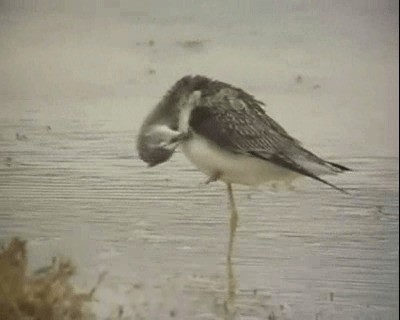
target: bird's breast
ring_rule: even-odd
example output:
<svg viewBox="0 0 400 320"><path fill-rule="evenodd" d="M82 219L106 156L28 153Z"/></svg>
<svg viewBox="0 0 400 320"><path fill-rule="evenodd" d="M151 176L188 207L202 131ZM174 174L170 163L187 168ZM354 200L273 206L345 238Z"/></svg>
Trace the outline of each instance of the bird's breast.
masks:
<svg viewBox="0 0 400 320"><path fill-rule="evenodd" d="M285 179L291 180L293 177L293 173L285 169L275 165L267 161L256 158L250 155L236 154L228 150L224 150L210 141L193 132L192 137L181 144L181 148L186 157L201 171L210 177L219 176L219 179L225 182L256 186L269 181L277 181Z"/></svg>

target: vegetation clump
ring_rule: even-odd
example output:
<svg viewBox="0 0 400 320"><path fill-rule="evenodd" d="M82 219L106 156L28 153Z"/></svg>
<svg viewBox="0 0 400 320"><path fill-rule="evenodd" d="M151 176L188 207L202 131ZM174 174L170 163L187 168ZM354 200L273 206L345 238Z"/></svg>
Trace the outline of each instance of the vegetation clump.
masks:
<svg viewBox="0 0 400 320"><path fill-rule="evenodd" d="M26 242L16 238L0 251L0 319L5 320L75 320L92 319L87 303L92 300L95 289L94 287L89 293L78 293L70 282L71 277L75 274L76 268L69 260L53 258L51 264L29 274L28 270L28 264Z"/></svg>

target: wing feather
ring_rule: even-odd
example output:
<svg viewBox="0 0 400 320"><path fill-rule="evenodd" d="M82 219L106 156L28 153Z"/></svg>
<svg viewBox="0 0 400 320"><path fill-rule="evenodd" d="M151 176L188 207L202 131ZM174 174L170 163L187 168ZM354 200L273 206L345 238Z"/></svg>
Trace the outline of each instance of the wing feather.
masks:
<svg viewBox="0 0 400 320"><path fill-rule="evenodd" d="M251 155L256 157L317 180L345 193L345 191L326 181L321 178L315 173L296 162L296 158L306 159L326 167L328 163L302 147L300 143L289 135L283 128L265 113L259 102L255 100L250 96L240 96L232 93L233 88L229 88L229 90L225 90L224 94L219 93L211 95L203 95L198 104L192 111L189 121L190 128L196 133L212 141L221 147L237 154Z"/></svg>

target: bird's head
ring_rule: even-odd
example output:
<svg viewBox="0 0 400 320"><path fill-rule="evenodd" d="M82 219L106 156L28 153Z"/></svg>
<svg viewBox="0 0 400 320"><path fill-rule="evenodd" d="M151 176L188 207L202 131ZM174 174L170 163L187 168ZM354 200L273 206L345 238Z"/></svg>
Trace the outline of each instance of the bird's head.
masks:
<svg viewBox="0 0 400 320"><path fill-rule="evenodd" d="M151 167L162 163L166 161L171 157L179 143L182 136L182 134L177 131L173 130L167 125L154 125L146 128L148 129L141 132L137 141L137 148L139 155L139 157Z"/></svg>
<svg viewBox="0 0 400 320"><path fill-rule="evenodd" d="M177 137L182 138L186 133L178 132L179 115L182 107L194 103L194 99L198 98L198 94L194 93L206 84L211 81L204 76L185 76L176 82L163 98L145 119L140 130L137 142L137 148L140 158L150 166L154 166L169 160L179 143Z"/></svg>

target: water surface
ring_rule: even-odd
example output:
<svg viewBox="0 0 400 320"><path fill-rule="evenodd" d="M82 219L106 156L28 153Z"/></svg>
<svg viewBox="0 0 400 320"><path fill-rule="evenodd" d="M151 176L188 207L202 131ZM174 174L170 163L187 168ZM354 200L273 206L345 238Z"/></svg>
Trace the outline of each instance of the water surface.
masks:
<svg viewBox="0 0 400 320"><path fill-rule="evenodd" d="M251 189L237 186L235 191L240 217L233 262L234 275L237 282L237 319L265 319L273 314L280 319L396 319L398 315L398 241L399 235L398 212L398 40L397 11L393 2L337 2L336 6L298 1L289 6L260 2L234 7L206 1L185 6L175 0L166 10L159 10L160 2L154 1L144 4L113 2L95 12L89 0L80 5L29 8L4 2L1 15L0 84L0 241L7 241L16 235L28 240L33 269L56 255L70 256L80 267L76 283L90 288L104 269L109 273L100 289L95 310L101 320L122 305L127 319L141 316L145 319L214 319L222 316L226 287L226 256L229 218L225 186L219 183L204 185L205 178L179 152L167 163L149 170L139 159L135 151L135 138L142 119L176 80L186 74L205 74L244 88L266 103L268 113L312 150L328 159L350 167L355 170L329 180L351 192L346 196L308 179L296 182L294 191L273 192L270 188Z"/></svg>

